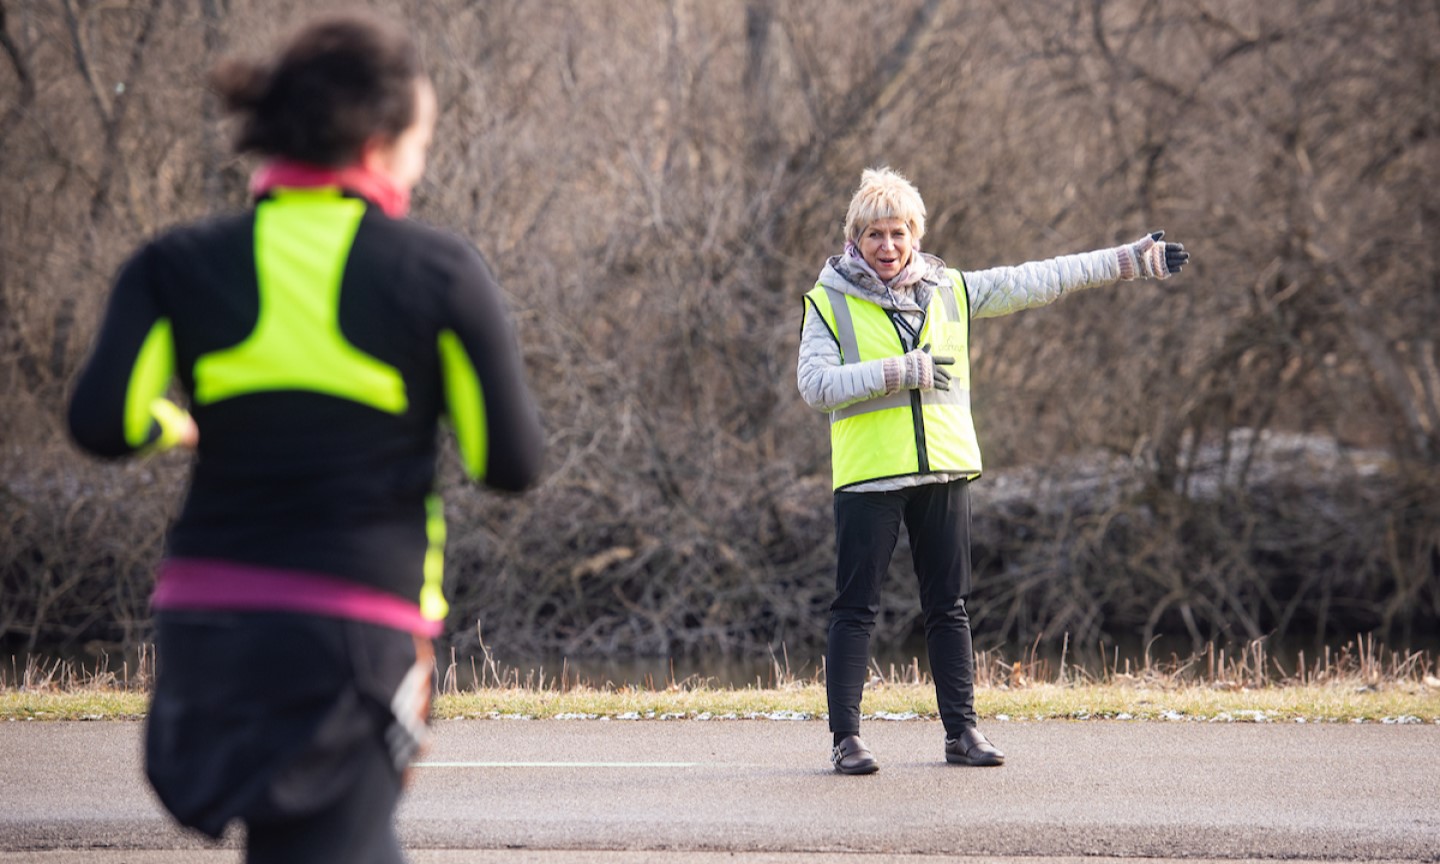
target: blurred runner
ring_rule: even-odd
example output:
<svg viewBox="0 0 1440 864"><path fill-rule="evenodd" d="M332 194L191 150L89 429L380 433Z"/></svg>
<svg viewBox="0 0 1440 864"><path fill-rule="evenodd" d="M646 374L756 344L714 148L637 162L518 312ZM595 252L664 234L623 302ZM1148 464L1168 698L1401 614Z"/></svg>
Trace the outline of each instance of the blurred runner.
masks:
<svg viewBox="0 0 1440 864"><path fill-rule="evenodd" d="M538 480L543 436L500 291L473 244L405 219L411 190L422 177L437 113L435 94L408 36L368 17L316 19L266 61L229 60L214 70L212 83L241 125L237 148L266 158L253 179L254 209L174 229L143 246L120 270L96 345L71 398L69 428L81 447L101 457L123 457L181 446L197 449L188 495L169 535L154 594L159 669L147 727L147 773L162 802L181 823L218 838L233 819L246 826L247 862L394 862L403 860L393 826L403 774L427 734L435 638L449 609L442 587L445 522L434 488L439 424L446 419L470 477L494 489L518 492ZM163 398L176 377L190 411Z"/></svg>

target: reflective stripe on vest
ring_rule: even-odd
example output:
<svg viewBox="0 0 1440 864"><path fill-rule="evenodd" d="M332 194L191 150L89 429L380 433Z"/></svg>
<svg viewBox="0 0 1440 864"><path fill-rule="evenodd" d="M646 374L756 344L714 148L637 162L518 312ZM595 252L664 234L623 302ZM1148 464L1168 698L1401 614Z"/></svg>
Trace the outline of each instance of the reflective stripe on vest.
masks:
<svg viewBox="0 0 1440 864"><path fill-rule="evenodd" d="M947 270L950 280L936 287L919 338L921 344L929 344L933 355L954 357L949 390L902 390L848 406L830 413L831 428L833 488L837 490L863 482L890 477L942 472L978 476L981 469L980 451L970 412L970 380L968 360L968 301L963 309L958 297L966 297L963 280L958 271ZM898 330L886 310L877 305L819 284L805 296L827 325L839 344L843 364L847 365L904 354L905 349Z"/></svg>

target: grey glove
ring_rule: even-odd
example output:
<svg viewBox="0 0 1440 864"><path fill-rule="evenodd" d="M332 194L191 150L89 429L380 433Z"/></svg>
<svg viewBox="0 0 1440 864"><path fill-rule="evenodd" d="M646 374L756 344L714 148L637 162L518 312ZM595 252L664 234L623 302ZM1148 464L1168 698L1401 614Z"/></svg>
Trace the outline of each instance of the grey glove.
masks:
<svg viewBox="0 0 1440 864"><path fill-rule="evenodd" d="M1160 230L1147 235L1136 242L1116 248L1120 269L1120 279L1151 278L1164 279L1178 272L1190 259L1182 244L1163 242L1164 231Z"/></svg>
<svg viewBox="0 0 1440 864"><path fill-rule="evenodd" d="M932 389L949 390L950 371L942 367L955 364L953 357L931 355L929 344L897 357L885 358L883 367L887 393L902 389L914 389L927 390Z"/></svg>

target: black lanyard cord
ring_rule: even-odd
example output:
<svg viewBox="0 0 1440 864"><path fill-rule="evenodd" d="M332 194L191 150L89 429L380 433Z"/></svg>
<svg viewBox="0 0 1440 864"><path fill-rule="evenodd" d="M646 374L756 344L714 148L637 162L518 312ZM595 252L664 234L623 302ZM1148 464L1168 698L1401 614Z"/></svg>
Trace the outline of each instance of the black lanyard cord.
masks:
<svg viewBox="0 0 1440 864"><path fill-rule="evenodd" d="M920 309L920 325L918 329L911 324L904 313L894 309L888 310L889 316L899 329L903 330L902 345L907 350L912 350L919 346L920 331L924 329L925 312ZM904 336L908 335L908 343Z"/></svg>

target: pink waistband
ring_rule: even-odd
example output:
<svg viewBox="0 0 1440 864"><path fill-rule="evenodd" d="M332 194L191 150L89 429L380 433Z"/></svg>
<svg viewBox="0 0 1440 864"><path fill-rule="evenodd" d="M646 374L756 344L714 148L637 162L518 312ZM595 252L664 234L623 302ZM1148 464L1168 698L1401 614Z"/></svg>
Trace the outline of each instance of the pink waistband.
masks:
<svg viewBox="0 0 1440 864"><path fill-rule="evenodd" d="M418 604L371 587L324 574L306 571L279 569L215 559L171 558L161 562L150 604L157 610L228 610L297 612L363 621L432 638L439 636L444 623L423 618Z"/></svg>

